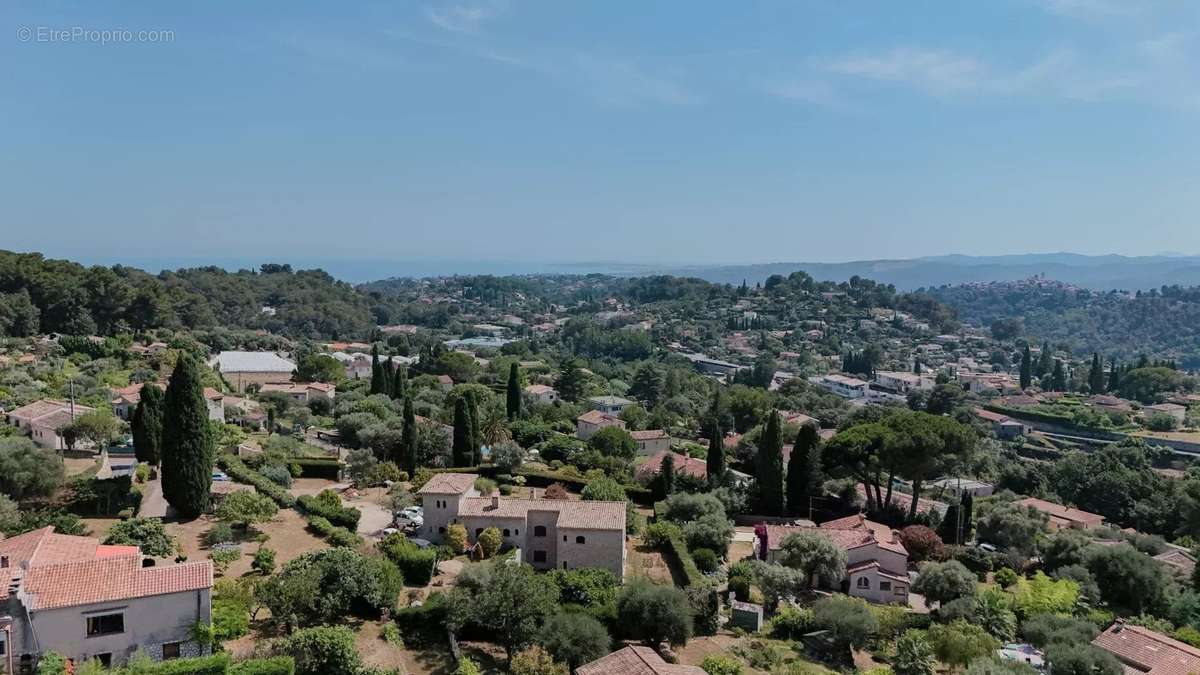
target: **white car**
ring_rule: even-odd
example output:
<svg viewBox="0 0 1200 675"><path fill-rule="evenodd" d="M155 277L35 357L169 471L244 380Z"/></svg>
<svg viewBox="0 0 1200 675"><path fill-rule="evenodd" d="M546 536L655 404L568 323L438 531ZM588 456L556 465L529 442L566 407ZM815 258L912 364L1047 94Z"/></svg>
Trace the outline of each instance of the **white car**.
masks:
<svg viewBox="0 0 1200 675"><path fill-rule="evenodd" d="M411 506L407 507L401 511L401 515L403 515L410 518L414 517L423 518L423 507L419 506Z"/></svg>

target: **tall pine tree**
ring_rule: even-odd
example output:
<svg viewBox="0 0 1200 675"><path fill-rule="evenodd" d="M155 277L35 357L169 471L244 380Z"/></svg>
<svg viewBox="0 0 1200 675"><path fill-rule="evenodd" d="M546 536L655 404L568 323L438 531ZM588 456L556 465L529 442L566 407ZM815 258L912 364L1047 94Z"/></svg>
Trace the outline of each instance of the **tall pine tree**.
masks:
<svg viewBox="0 0 1200 675"><path fill-rule="evenodd" d="M522 390L520 383L519 365L514 361L510 367L506 391L506 410L507 418L512 421L518 418L521 414Z"/></svg>
<svg viewBox="0 0 1200 675"><path fill-rule="evenodd" d="M790 514L809 514L809 501L811 497L819 496L821 481L819 436L815 426L805 423L799 429L788 464L787 477L787 504Z"/></svg>
<svg viewBox="0 0 1200 675"><path fill-rule="evenodd" d="M407 391L407 367L402 365L397 365L394 370L391 391L391 397L394 399L400 399L405 398Z"/></svg>
<svg viewBox="0 0 1200 675"><path fill-rule="evenodd" d="M1092 394L1102 394L1105 390L1105 380L1102 363L1098 353L1094 353L1090 371L1088 378L1089 389Z"/></svg>
<svg viewBox="0 0 1200 675"><path fill-rule="evenodd" d="M418 447L416 422L411 394L404 397L403 422L401 441L403 460L402 467L412 475L415 475L418 463Z"/></svg>
<svg viewBox="0 0 1200 675"><path fill-rule="evenodd" d="M782 434L780 418L777 412L772 410L767 419L765 427L760 437L757 458L757 481L761 508L766 515L783 515L784 511L783 469L782 450Z"/></svg>
<svg viewBox="0 0 1200 675"><path fill-rule="evenodd" d="M131 429L137 461L155 466L161 462L162 452L164 393L156 384L146 383L142 388L139 401L131 420Z"/></svg>
<svg viewBox="0 0 1200 675"><path fill-rule="evenodd" d="M463 396L456 399L454 409L452 449L452 460L455 467L463 467L470 466L474 458L474 450L471 446L474 437L470 412L467 397Z"/></svg>
<svg viewBox="0 0 1200 675"><path fill-rule="evenodd" d="M215 454L199 367L195 359L187 353L180 353L179 359L169 382L164 398L162 445L162 491L165 499L182 518L193 519L204 513L208 505Z"/></svg>
<svg viewBox="0 0 1200 675"><path fill-rule="evenodd" d="M1109 392L1113 392L1116 393L1121 383L1121 369L1114 356L1111 362L1107 388Z"/></svg>
<svg viewBox="0 0 1200 675"><path fill-rule="evenodd" d="M382 372L381 376L382 382L382 393L394 398L396 394L393 392L395 375L396 370L394 360L390 357L386 357L382 365Z"/></svg>
<svg viewBox="0 0 1200 675"><path fill-rule="evenodd" d="M1026 390L1031 386L1032 380L1032 360L1030 348L1026 345L1023 352L1020 365L1020 386L1022 390Z"/></svg>

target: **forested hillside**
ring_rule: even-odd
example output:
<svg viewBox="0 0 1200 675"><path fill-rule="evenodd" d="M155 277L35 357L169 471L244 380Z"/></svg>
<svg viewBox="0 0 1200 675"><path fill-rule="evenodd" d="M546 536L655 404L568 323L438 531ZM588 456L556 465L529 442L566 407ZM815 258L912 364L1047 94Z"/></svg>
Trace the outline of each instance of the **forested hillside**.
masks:
<svg viewBox="0 0 1200 675"><path fill-rule="evenodd" d="M1016 331L1025 336L1067 346L1078 355L1100 352L1127 362L1144 354L1154 358L1175 360L1186 369L1200 368L1200 287L1165 286L1159 289L1131 294L1113 291L1098 292L1051 282L1040 281L947 286L919 291L916 295L930 297L954 307L961 319L969 323L989 327L998 322L1001 331Z"/></svg>
<svg viewBox="0 0 1200 675"><path fill-rule="evenodd" d="M104 335L157 328L187 328L230 327L260 329L295 337L324 337L365 332L372 325L367 299L348 284L336 280L321 270L293 271L289 265L263 265L258 271L242 270L232 273L216 267L185 269L153 275L132 267L87 267L70 261L45 259L41 254L20 254L0 250L0 334L21 336L52 332L80 335Z"/></svg>

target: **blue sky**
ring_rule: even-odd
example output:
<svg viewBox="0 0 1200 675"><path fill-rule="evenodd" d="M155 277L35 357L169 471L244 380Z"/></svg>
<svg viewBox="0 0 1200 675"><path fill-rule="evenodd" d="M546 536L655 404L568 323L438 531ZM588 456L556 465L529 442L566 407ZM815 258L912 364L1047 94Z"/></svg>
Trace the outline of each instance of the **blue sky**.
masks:
<svg viewBox="0 0 1200 675"><path fill-rule="evenodd" d="M989 254L1066 250L1087 253L1200 252L1200 69L1200 3L1139 0L604 2L501 0L361 3L209 2L61 3L4 3L0 112L0 247L96 261L155 258L351 259L355 258L661 262L829 261L952 253ZM83 36L50 42L48 29L172 31L170 39L103 44Z"/></svg>

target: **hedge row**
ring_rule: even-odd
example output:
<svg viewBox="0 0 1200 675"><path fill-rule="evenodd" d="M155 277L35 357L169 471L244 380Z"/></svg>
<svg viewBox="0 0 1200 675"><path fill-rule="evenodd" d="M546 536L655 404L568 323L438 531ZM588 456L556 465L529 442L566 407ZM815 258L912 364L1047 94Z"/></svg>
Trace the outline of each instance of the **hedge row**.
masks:
<svg viewBox="0 0 1200 675"><path fill-rule="evenodd" d="M283 508L293 508L296 504L296 499L286 489L245 465L240 458L230 454L221 454L217 460L218 466L227 474L236 481L254 486L259 493L264 494L270 498Z"/></svg>
<svg viewBox="0 0 1200 675"><path fill-rule="evenodd" d="M294 675L295 667L293 658L289 656L255 659L233 663L229 654L224 651L209 656L175 659L160 662L138 670L139 675Z"/></svg>
<svg viewBox="0 0 1200 675"><path fill-rule="evenodd" d="M719 626L719 613L720 605L714 585L700 572L693 559L682 536L674 536L669 538L663 547L663 551L669 563L679 574L683 581L682 586L694 615L694 623L697 634L715 634Z"/></svg>
<svg viewBox="0 0 1200 675"><path fill-rule="evenodd" d="M229 675L295 675L294 659L289 656L275 657L249 660L234 664L229 671Z"/></svg>
<svg viewBox="0 0 1200 675"><path fill-rule="evenodd" d="M330 544L334 546L355 547L363 542L355 532L343 527L335 526L325 517L310 514L306 516L310 528L315 534L328 539Z"/></svg>
<svg viewBox="0 0 1200 675"><path fill-rule="evenodd" d="M554 482L559 482L573 487L580 492L590 481L583 477L567 475L557 471L520 467L514 473L521 476L536 479L528 484L544 487ZM633 485L623 485L626 495L630 500L640 504L650 504L653 497L652 491L641 486Z"/></svg>
<svg viewBox="0 0 1200 675"><path fill-rule="evenodd" d="M300 467L300 477L317 478L326 478L335 480L339 477L342 466L340 460L333 458L322 458L310 457L308 458L290 458L287 464Z"/></svg>
<svg viewBox="0 0 1200 675"><path fill-rule="evenodd" d="M304 495L296 499L295 506L303 514L313 516L321 516L334 525L344 527L355 532L362 514L359 510L351 507L334 507L323 504L316 496Z"/></svg>

